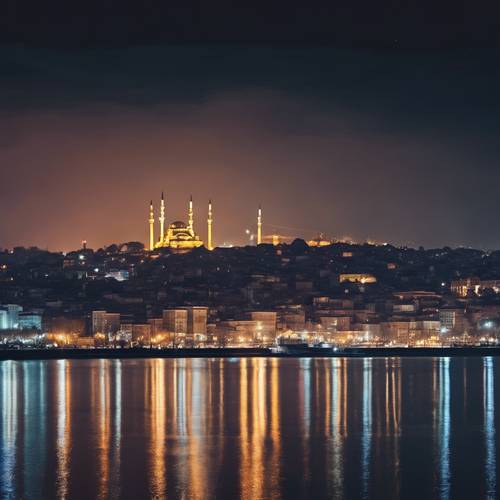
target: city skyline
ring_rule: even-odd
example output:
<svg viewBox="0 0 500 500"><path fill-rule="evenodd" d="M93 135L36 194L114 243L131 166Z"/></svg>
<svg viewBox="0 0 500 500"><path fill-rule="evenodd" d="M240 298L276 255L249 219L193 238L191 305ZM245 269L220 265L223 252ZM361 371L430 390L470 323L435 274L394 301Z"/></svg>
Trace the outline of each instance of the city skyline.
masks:
<svg viewBox="0 0 500 500"><path fill-rule="evenodd" d="M243 3L139 1L38 2L7 0L0 14L0 408L0 498L22 498L315 499L490 499L499 497L500 233L498 229L500 130L500 18L475 2L436 3L290 2Z"/></svg>

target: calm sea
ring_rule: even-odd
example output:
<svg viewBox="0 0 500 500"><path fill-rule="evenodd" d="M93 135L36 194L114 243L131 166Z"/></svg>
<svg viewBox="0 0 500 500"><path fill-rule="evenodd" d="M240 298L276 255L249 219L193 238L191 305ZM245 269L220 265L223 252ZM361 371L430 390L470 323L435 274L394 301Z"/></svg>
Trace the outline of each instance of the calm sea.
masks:
<svg viewBox="0 0 500 500"><path fill-rule="evenodd" d="M472 358L284 359L196 359L9 361L0 362L0 498L121 498L248 499L271 498L355 498L476 499L497 497L499 411L495 403L500 400L500 358Z"/></svg>

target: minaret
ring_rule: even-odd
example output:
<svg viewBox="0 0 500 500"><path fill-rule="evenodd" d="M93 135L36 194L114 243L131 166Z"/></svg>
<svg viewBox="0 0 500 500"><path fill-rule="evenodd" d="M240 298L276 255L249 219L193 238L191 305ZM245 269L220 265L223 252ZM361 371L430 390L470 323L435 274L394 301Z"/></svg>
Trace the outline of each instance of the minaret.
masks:
<svg viewBox="0 0 500 500"><path fill-rule="evenodd" d="M163 243L165 233L164 233L165 213L165 207L163 190L161 196L160 215L159 219L160 225L160 242Z"/></svg>
<svg viewBox="0 0 500 500"><path fill-rule="evenodd" d="M149 223L150 249L151 251L154 250L154 218L153 203L151 199L150 204Z"/></svg>
<svg viewBox="0 0 500 500"><path fill-rule="evenodd" d="M212 205L211 200L209 200L208 209L208 215L207 222L208 226L207 237L207 246L208 250L213 250L212 239L212 224L213 220L212 215Z"/></svg>
<svg viewBox="0 0 500 500"><path fill-rule="evenodd" d="M257 226L257 243L258 245L262 243L262 212L260 204L258 209Z"/></svg>
<svg viewBox="0 0 500 500"><path fill-rule="evenodd" d="M193 213L193 203L192 194L190 197L188 215L188 228L191 233L194 234Z"/></svg>

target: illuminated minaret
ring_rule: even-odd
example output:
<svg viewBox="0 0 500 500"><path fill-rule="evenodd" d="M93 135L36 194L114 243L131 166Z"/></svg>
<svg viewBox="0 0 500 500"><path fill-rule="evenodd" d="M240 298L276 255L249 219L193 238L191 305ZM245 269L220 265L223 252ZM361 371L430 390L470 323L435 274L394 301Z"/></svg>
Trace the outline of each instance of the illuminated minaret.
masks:
<svg viewBox="0 0 500 500"><path fill-rule="evenodd" d="M193 203L192 194L190 197L188 215L188 228L191 233L194 234L193 214Z"/></svg>
<svg viewBox="0 0 500 500"><path fill-rule="evenodd" d="M154 248L154 218L153 203L151 199L150 204L149 223L150 249L151 250L155 249Z"/></svg>
<svg viewBox="0 0 500 500"><path fill-rule="evenodd" d="M257 221L257 243L258 245L262 243L262 213L261 206L259 205Z"/></svg>
<svg viewBox="0 0 500 500"><path fill-rule="evenodd" d="M207 244L208 250L213 250L212 239L212 224L213 220L212 215L212 205L211 200L209 200L208 209L208 215L207 222L208 226L207 237Z"/></svg>
<svg viewBox="0 0 500 500"><path fill-rule="evenodd" d="M160 223L160 241L163 242L164 238L164 234L165 210L164 195L162 190L161 198L160 213L159 221Z"/></svg>

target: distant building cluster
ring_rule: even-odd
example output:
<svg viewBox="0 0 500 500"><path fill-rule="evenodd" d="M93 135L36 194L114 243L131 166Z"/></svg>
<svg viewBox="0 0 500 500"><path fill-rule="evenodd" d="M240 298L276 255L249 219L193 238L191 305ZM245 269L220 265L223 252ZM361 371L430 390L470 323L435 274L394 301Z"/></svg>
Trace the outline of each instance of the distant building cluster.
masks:
<svg viewBox="0 0 500 500"><path fill-rule="evenodd" d="M207 249L196 245L188 251L178 252L175 247L161 246L151 251L138 241L94 250L84 245L78 250L64 254L23 248L0 252L0 342L5 345L75 346L84 348L141 346L150 348L256 346L271 346L279 341L323 343L345 346L422 346L496 344L500 334L500 253L466 249L412 249L383 245L339 243L309 245L301 239L290 243L262 244L243 247Z"/></svg>
<svg viewBox="0 0 500 500"><path fill-rule="evenodd" d="M20 341L26 338L35 339L39 339L42 332L42 313L31 311L23 311L23 307L18 304L6 304L0 306L0 344L3 337L4 343L8 341Z"/></svg>

